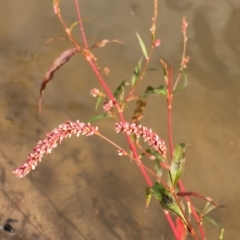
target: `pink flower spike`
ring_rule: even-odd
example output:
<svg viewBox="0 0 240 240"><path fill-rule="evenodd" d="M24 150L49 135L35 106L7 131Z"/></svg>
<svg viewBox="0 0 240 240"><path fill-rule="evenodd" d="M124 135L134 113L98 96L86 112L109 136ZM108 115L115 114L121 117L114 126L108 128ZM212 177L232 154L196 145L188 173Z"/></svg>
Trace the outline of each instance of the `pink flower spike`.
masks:
<svg viewBox="0 0 240 240"><path fill-rule="evenodd" d="M142 137L144 140L145 141L161 154L164 157L166 157L167 149L164 141L156 134L147 128L141 125L137 125L134 123L131 124L126 122L124 124L120 122L115 124L115 129L116 133L122 132L123 133L127 133L125 134L130 135L132 134L138 137Z"/></svg>
<svg viewBox="0 0 240 240"><path fill-rule="evenodd" d="M94 127L89 124L81 123L78 121L74 122L68 121L67 122L58 126L59 127L52 130L52 131L46 134L46 138L43 140L38 142L36 147L34 148L32 153L28 155L27 160L27 161L14 170L13 173L19 178L25 177L31 170L34 170L37 165L38 162L41 162L44 153L49 154L47 153L51 153L52 149L62 142L63 139L66 138L71 137L73 134L78 135L83 135L90 136L97 133L99 128L95 127Z"/></svg>

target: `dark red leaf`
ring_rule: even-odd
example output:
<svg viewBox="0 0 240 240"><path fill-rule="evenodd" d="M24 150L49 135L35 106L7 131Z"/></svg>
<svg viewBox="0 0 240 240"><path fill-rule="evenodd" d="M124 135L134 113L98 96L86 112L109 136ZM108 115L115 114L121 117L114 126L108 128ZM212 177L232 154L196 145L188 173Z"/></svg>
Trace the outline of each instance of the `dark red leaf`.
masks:
<svg viewBox="0 0 240 240"><path fill-rule="evenodd" d="M56 70L57 70L69 60L78 50L76 48L72 48L64 51L60 56L55 59L50 68L46 72L42 82L40 90L39 107L39 112L41 112L41 103L43 92L45 89L47 84L53 77Z"/></svg>
<svg viewBox="0 0 240 240"><path fill-rule="evenodd" d="M177 196L181 197L190 196L196 197L204 200L210 203L216 207L217 208L222 208L226 206L220 205L214 202L211 198L203 196L195 192L190 191L192 192L190 192L179 192L178 191Z"/></svg>

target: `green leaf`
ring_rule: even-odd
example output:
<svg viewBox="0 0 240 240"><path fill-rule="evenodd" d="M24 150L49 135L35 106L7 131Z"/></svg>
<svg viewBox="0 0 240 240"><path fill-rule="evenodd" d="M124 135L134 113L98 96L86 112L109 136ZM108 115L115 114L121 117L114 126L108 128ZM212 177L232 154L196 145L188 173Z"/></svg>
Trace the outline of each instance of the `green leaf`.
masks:
<svg viewBox="0 0 240 240"><path fill-rule="evenodd" d="M107 114L101 114L103 115L98 115L94 117L87 120L87 122L91 122L107 117L111 117Z"/></svg>
<svg viewBox="0 0 240 240"><path fill-rule="evenodd" d="M206 217L202 218L208 221L216 227L219 228L220 226L216 221L209 217L205 216Z"/></svg>
<svg viewBox="0 0 240 240"><path fill-rule="evenodd" d="M146 71L146 72L151 71L159 71L159 69L155 68L148 68Z"/></svg>
<svg viewBox="0 0 240 240"><path fill-rule="evenodd" d="M173 153L173 157L171 163L170 171L171 181L174 188L175 188L176 185L178 180L179 180L184 170L185 158L185 154L186 144L184 143L180 143L180 144L176 146Z"/></svg>
<svg viewBox="0 0 240 240"><path fill-rule="evenodd" d="M71 32L75 26L79 24L79 22L77 21L73 23L72 23L70 27L69 28L70 33ZM82 19L83 22L88 21L93 19L91 18L86 18Z"/></svg>
<svg viewBox="0 0 240 240"><path fill-rule="evenodd" d="M157 176L160 177L162 176L162 169L160 164L160 160L156 158L157 159L153 160L154 164L154 169L156 173Z"/></svg>
<svg viewBox="0 0 240 240"><path fill-rule="evenodd" d="M150 149L146 149L145 152L140 154L139 157L141 159L146 155L148 155L145 153L149 153L147 154L151 155L150 159L154 164L154 168L156 172L156 175L159 177L163 176L162 175L162 168L160 162L164 162L165 164L165 160L164 157L160 155L158 151L154 151Z"/></svg>
<svg viewBox="0 0 240 240"><path fill-rule="evenodd" d="M188 225L186 219L185 219L183 214L180 209L173 196L163 185L158 182L154 182L156 183L151 187L150 188L150 192L154 197L161 205L162 208L177 215L178 216L183 220L187 227Z"/></svg>
<svg viewBox="0 0 240 240"><path fill-rule="evenodd" d="M224 233L225 229L223 228L222 227L221 232L219 238L219 240L222 240L223 238Z"/></svg>
<svg viewBox="0 0 240 240"><path fill-rule="evenodd" d="M146 208L148 208L152 195L151 196L150 188L148 187L146 187Z"/></svg>
<svg viewBox="0 0 240 240"><path fill-rule="evenodd" d="M79 24L79 22L77 21L73 23L72 23L69 29L70 33L72 31L75 26Z"/></svg>
<svg viewBox="0 0 240 240"><path fill-rule="evenodd" d="M97 110L100 103L102 99L101 95L100 97L99 95L96 103L95 110Z"/></svg>
<svg viewBox="0 0 240 240"><path fill-rule="evenodd" d="M141 69L142 61L143 60L141 57L137 64L134 70L131 81L132 87L136 84L136 82L139 77Z"/></svg>
<svg viewBox="0 0 240 240"><path fill-rule="evenodd" d="M151 160L152 160L154 164L154 168L156 173L158 177L161 177L162 175L162 170L160 162L165 162L165 158L164 160L163 156L160 155L158 151L153 151L150 149L148 149L145 151L151 155Z"/></svg>
<svg viewBox="0 0 240 240"><path fill-rule="evenodd" d="M184 77L184 84L178 87L175 87L174 91L173 89L173 93L178 92L178 91L183 89L187 87L189 85L190 85L188 81L188 80L187 76L185 72L182 72L182 73Z"/></svg>
<svg viewBox="0 0 240 240"><path fill-rule="evenodd" d="M161 85L157 88L154 88L150 86L148 86L146 90L145 91L145 92L141 97L145 98L150 95L152 94L153 95L162 95L166 97L167 95L167 88L165 86Z"/></svg>
<svg viewBox="0 0 240 240"><path fill-rule="evenodd" d="M146 48L144 43L139 34L136 32L137 37L140 45L143 53L146 59L148 58L148 56Z"/></svg>
<svg viewBox="0 0 240 240"><path fill-rule="evenodd" d="M208 214L212 211L216 209L217 209L217 207L211 203L209 202L207 202L204 208L205 209L203 209L201 214L204 216L206 216Z"/></svg>
<svg viewBox="0 0 240 240"><path fill-rule="evenodd" d="M127 87L127 82L125 81L123 81L117 88L114 93L114 98L117 99L119 98L120 101L122 101L124 96L125 90L126 85Z"/></svg>

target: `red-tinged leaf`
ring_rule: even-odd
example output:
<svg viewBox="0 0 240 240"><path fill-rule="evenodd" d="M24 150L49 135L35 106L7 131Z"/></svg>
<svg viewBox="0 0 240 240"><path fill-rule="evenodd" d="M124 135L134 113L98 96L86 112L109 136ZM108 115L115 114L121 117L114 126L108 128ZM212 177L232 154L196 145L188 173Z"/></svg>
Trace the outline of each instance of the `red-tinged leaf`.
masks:
<svg viewBox="0 0 240 240"><path fill-rule="evenodd" d="M140 97L144 98L148 97L150 95L161 95L167 97L167 88L165 86L161 85L157 88L154 88L150 86L148 86L146 90L145 89L145 93Z"/></svg>
<svg viewBox="0 0 240 240"><path fill-rule="evenodd" d="M44 89L45 90L48 83L53 77L55 72L71 58L78 50L76 48L72 48L64 51L60 56L55 59L51 66L47 71L44 76L40 90L39 107L39 111L41 111L41 102Z"/></svg>
<svg viewBox="0 0 240 240"><path fill-rule="evenodd" d="M123 44L123 42L119 40L109 40L105 39L100 41L99 41L94 44L90 49L97 48L105 47L107 44L115 42L121 44Z"/></svg>
<svg viewBox="0 0 240 240"><path fill-rule="evenodd" d="M191 196L203 199L204 200L207 202L206 207L207 208L203 211L206 211L206 209L210 210L211 212L213 208L214 209L226 207L224 205L220 205L213 201L211 198L207 197L204 196L195 192L191 192L193 191L189 192L178 192L177 195L178 196L180 197ZM209 205L211 204L212 206Z"/></svg>
<svg viewBox="0 0 240 240"><path fill-rule="evenodd" d="M185 240L187 235L187 230L186 226L183 221L180 217L177 217L176 221L176 225L178 236L180 240Z"/></svg>

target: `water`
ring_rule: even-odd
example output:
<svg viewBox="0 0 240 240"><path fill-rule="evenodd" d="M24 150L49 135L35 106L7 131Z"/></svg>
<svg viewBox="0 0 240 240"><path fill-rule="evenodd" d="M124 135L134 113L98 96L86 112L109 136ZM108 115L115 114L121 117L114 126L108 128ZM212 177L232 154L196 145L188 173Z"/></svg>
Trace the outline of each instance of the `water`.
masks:
<svg viewBox="0 0 240 240"><path fill-rule="evenodd" d="M97 114L94 110L95 100L89 94L90 89L98 86L96 78L85 61L81 56L75 56L63 68L58 71L44 93L42 115L38 115L37 104L42 77L52 62L65 48L72 47L68 42L59 40L43 46L45 40L63 35L62 28L53 14L50 0L34 2L28 0L20 3L10 0L0 3L0 69L1 113L0 124L1 128L0 167L1 205L0 226L9 218L19 219L17 223L13 223L15 234L0 232L1 239L117 239L170 239L174 239L157 203L151 202L149 209L145 210L145 183L136 166L125 159L117 157L115 149L96 137L68 139L50 155L44 157L43 162L26 178L19 180L11 173L12 169L24 161L38 140L44 137L46 132L67 120L77 120L84 121ZM182 1L171 0L159 2L158 36L162 42L153 57L151 66L158 67L160 58L172 63L176 74L181 55L182 44L181 25L182 16L186 16L189 25L188 32L189 40L187 54L191 57L187 73L191 86L175 95L174 102L174 142L188 142L192 146L187 152L187 166L183 178L186 188L210 197L227 207L212 214L219 224L226 229L225 239L238 239L238 220L239 198L238 175L240 151L240 134L239 121L240 117L239 80L240 49L238 24L240 16L240 4L237 0L227 1ZM119 39L125 42L124 46L113 43L102 49L94 50L101 67L110 67L110 76L106 78L111 89L115 89L119 83L131 74L141 54L135 32L139 32L146 44L150 44L148 32L151 25L152 5L150 1L101 1L81 2L86 34L90 45L101 39ZM150 98L143 124L150 126L164 138L166 138L166 111L164 98ZM74 4L66 0L61 3L63 15L69 25L76 20ZM96 123L110 138L115 136L112 131L115 122L108 118L105 122ZM158 86L163 80L160 71L148 75L144 84ZM207 223L207 239L217 239L220 231ZM197 207L203 207L203 201L196 200ZM73 33L78 36L77 27ZM123 141L116 140L124 146Z"/></svg>

